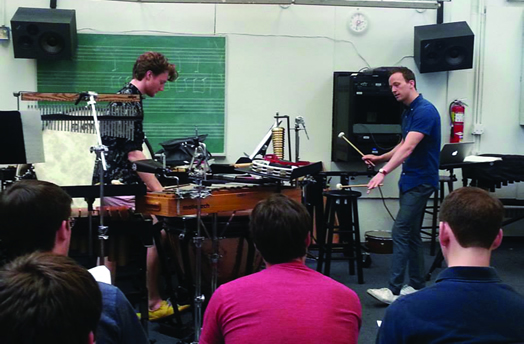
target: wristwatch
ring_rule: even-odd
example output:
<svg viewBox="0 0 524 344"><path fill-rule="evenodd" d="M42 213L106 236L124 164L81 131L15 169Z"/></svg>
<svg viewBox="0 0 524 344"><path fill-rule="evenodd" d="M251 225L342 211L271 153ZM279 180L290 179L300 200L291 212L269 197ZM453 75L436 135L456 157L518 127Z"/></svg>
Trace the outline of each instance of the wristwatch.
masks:
<svg viewBox="0 0 524 344"><path fill-rule="evenodd" d="M382 169L379 169L378 173L382 173L385 177L388 173L385 169L381 168Z"/></svg>

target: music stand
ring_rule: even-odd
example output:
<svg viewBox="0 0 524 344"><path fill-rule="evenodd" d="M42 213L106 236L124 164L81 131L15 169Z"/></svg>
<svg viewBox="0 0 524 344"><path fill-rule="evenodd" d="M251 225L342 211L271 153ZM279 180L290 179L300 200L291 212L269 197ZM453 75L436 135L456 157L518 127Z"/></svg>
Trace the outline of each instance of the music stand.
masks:
<svg viewBox="0 0 524 344"><path fill-rule="evenodd" d="M0 146L3 147L0 157L0 164L28 164L45 162L43 146L41 117L38 111L0 111Z"/></svg>

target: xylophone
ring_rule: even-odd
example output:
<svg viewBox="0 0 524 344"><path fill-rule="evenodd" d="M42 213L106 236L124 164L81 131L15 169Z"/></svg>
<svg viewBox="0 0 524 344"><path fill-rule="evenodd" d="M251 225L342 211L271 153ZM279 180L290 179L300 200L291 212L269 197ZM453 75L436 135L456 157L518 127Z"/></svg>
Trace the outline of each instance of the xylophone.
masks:
<svg viewBox="0 0 524 344"><path fill-rule="evenodd" d="M260 185L233 183L230 183L215 187L211 187L210 191L201 201L201 205L202 213L206 214L227 212L252 209L260 201L268 197L273 193L280 192L300 202L301 194L301 189L293 187L280 187L274 184L270 185ZM136 210L141 213L170 217L193 215L197 214L198 200L196 197L196 190L194 185L181 187L182 192L178 189L171 189L167 188L162 192L150 192L145 195L136 197Z"/></svg>

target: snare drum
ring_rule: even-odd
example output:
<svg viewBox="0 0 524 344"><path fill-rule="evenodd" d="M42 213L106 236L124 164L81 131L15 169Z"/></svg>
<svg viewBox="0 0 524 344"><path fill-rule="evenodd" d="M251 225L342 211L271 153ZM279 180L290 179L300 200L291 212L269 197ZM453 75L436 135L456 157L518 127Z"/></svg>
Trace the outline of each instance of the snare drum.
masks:
<svg viewBox="0 0 524 344"><path fill-rule="evenodd" d="M385 254L389 254L393 253L393 243L392 239L391 232L387 231L366 231L365 234L366 245L371 253Z"/></svg>

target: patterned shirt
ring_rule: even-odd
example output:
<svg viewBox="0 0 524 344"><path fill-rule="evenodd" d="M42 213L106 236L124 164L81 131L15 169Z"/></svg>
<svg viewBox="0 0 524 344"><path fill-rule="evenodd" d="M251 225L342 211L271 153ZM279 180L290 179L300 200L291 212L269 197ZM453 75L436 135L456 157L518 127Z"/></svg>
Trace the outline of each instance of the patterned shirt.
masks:
<svg viewBox="0 0 524 344"><path fill-rule="evenodd" d="M104 184L110 184L115 180L125 184L141 184L143 183L139 176L132 168L132 164L128 159L128 153L137 150L141 151L145 138L143 130L143 116L142 95L138 88L129 82L117 94L139 94L141 99L140 102L126 103L122 103L116 102L109 105L110 109L121 108L127 109L136 116L140 116L140 119L134 121L133 139L109 136L102 133L102 144L108 147L108 151L106 157L107 169L104 174ZM93 184L99 183L99 172L97 162L93 176ZM122 122L116 122L117 125Z"/></svg>

